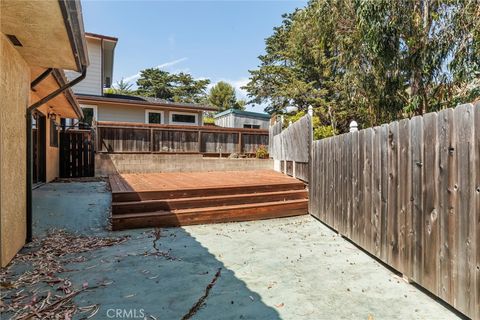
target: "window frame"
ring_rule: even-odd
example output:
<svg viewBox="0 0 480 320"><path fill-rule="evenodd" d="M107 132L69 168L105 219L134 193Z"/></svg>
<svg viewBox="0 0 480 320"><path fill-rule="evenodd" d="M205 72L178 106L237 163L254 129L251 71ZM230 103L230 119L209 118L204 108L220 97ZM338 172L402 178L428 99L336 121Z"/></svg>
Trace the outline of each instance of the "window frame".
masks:
<svg viewBox="0 0 480 320"><path fill-rule="evenodd" d="M159 124L165 124L165 119L164 112L163 110L149 109L145 109L145 123L148 124L157 124L155 123L150 123L149 120L149 113L157 113L161 114L161 123Z"/></svg>
<svg viewBox="0 0 480 320"><path fill-rule="evenodd" d="M261 126L257 124L243 124L243 128L246 129L261 129Z"/></svg>
<svg viewBox="0 0 480 320"><path fill-rule="evenodd" d="M190 112L172 111L170 111L169 114L169 124L176 125L187 125L198 126L199 113ZM183 115L188 115L192 116L192 114L195 118L195 122L194 123L188 122L181 122L173 121L173 116L174 114Z"/></svg>
<svg viewBox="0 0 480 320"><path fill-rule="evenodd" d="M98 121L98 109L97 105L88 105L80 104L80 108L81 108L83 112L83 109L93 109L93 114L92 125L93 127L94 123Z"/></svg>

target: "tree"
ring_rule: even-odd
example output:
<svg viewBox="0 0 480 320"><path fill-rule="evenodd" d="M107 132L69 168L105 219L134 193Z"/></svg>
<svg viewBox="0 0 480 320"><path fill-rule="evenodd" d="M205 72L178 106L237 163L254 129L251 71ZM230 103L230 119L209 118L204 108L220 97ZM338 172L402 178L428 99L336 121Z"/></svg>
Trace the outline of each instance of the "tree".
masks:
<svg viewBox="0 0 480 320"><path fill-rule="evenodd" d="M226 82L220 81L215 85L211 88L208 97L208 101L213 105L217 107L220 112L231 108L235 109L244 110L246 102L243 100L237 100L235 90L233 86Z"/></svg>
<svg viewBox="0 0 480 320"><path fill-rule="evenodd" d="M273 35L266 39L265 54L259 57L260 64L257 70L250 70L250 81L245 87L253 102L269 104L265 111L272 113L282 112L286 105L293 104L304 110L311 104L314 108L320 126L331 126L334 132L344 132L348 130L348 123L354 118L365 126L372 126L405 117L453 106L460 102L471 102L480 91L474 87L480 73L480 7L476 1L425 0L421 1L402 0L393 2L388 0L315 0L308 3L306 7L285 16L281 26L274 28Z"/></svg>
<svg viewBox="0 0 480 320"><path fill-rule="evenodd" d="M190 74L184 73L172 74L166 71L155 68L151 68L140 71L140 77L137 81L137 94L141 95L141 96L154 97L174 102L195 103L200 103L204 101L206 96L206 89L211 80L205 79L195 80Z"/></svg>
<svg viewBox="0 0 480 320"><path fill-rule="evenodd" d="M132 88L132 84L128 82L127 82L123 79L120 80L110 88L105 89L104 92L108 94L114 94L129 95L134 93L134 90L130 89Z"/></svg>

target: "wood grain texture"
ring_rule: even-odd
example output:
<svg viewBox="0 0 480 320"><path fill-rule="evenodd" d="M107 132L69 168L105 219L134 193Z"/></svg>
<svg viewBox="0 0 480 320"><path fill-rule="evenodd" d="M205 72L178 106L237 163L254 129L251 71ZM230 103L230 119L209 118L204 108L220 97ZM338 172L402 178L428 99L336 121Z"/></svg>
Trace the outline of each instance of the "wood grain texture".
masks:
<svg viewBox="0 0 480 320"><path fill-rule="evenodd" d="M435 113L431 113L377 127L320 140L313 143L313 161L310 182L319 185L310 187L316 191L310 195L310 201L314 202L321 220L372 254L471 318L480 318L480 168L480 102L475 106L469 104Z"/></svg>

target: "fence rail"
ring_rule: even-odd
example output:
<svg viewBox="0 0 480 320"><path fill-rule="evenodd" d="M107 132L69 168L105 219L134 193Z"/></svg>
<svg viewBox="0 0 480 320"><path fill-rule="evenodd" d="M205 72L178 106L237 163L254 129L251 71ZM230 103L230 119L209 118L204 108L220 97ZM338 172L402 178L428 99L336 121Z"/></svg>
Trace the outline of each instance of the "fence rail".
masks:
<svg viewBox="0 0 480 320"><path fill-rule="evenodd" d="M470 104L413 118L313 142L310 184L310 213L338 231L372 254L399 271L471 318L480 319L480 103L475 108Z"/></svg>
<svg viewBox="0 0 480 320"><path fill-rule="evenodd" d="M220 154L228 155L232 153L247 154L254 154L259 146L268 147L269 134L267 130L253 129L227 128L204 126L184 126L162 125L110 122L97 122L97 152L120 153L187 153Z"/></svg>

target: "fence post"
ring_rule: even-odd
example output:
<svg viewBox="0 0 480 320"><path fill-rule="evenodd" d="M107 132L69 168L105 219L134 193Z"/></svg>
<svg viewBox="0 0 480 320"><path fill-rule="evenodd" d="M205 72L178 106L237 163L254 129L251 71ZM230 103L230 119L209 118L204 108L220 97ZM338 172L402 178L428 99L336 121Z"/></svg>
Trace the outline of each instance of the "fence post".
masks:
<svg viewBox="0 0 480 320"><path fill-rule="evenodd" d="M202 134L201 130L198 130L198 152L201 153L201 138Z"/></svg>
<svg viewBox="0 0 480 320"><path fill-rule="evenodd" d="M354 132L358 131L358 123L355 120L351 121L351 122L349 126L350 127L349 132Z"/></svg>
<svg viewBox="0 0 480 320"><path fill-rule="evenodd" d="M150 128L150 139L149 137L150 141L149 140L150 144L149 142L150 145L150 153L152 153L154 149L153 144L153 128Z"/></svg>
<svg viewBox="0 0 480 320"><path fill-rule="evenodd" d="M238 145L238 153L241 154L242 152L242 134L241 132L237 133L239 134Z"/></svg>

